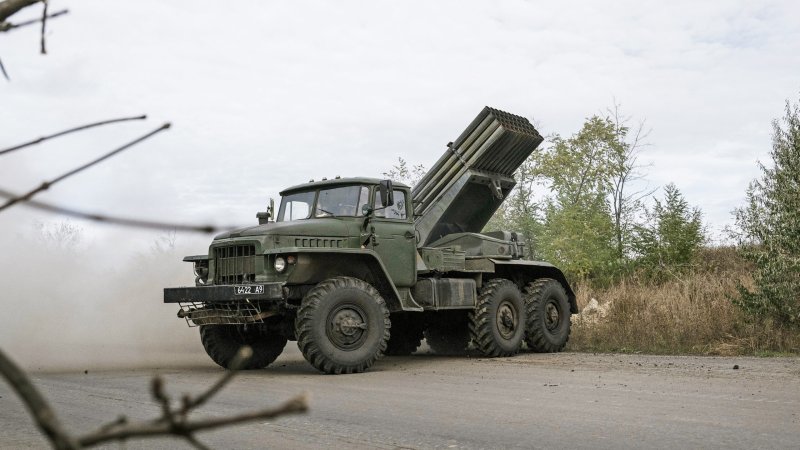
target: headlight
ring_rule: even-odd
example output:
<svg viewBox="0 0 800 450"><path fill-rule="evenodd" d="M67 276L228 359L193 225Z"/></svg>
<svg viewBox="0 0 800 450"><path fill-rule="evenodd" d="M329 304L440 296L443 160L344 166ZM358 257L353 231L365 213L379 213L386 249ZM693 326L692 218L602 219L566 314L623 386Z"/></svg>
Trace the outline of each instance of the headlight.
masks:
<svg viewBox="0 0 800 450"><path fill-rule="evenodd" d="M274 267L277 272L283 272L286 268L286 261L283 257L279 256L275 259Z"/></svg>

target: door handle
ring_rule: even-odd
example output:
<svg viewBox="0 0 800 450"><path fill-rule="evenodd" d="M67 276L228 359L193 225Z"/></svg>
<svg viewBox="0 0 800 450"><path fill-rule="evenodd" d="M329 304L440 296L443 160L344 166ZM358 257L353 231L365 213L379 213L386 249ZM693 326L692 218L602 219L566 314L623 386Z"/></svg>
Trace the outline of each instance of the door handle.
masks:
<svg viewBox="0 0 800 450"><path fill-rule="evenodd" d="M406 231L404 235L405 238L407 239L411 239L415 238L415 234L414 233L410 231Z"/></svg>

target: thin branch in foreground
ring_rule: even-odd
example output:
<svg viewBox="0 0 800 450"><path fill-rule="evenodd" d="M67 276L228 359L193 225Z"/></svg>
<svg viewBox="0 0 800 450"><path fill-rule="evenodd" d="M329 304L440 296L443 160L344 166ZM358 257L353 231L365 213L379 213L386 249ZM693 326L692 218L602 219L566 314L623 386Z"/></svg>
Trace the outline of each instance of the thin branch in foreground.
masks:
<svg viewBox="0 0 800 450"><path fill-rule="evenodd" d="M0 32L6 32L15 29L38 23L42 21L42 17L15 23L5 22L0 23ZM52 19L69 13L69 9L63 9L46 15L46 19Z"/></svg>
<svg viewBox="0 0 800 450"><path fill-rule="evenodd" d="M48 203L33 200L29 200L22 205L44 211L81 219L129 227L160 230L175 231L181 231L205 233L216 233L222 231L229 230L242 227L233 225L227 226L199 225L194 225L163 222L121 217L80 211L62 207ZM17 194L0 188L0 197L11 199L19 197Z"/></svg>
<svg viewBox="0 0 800 450"><path fill-rule="evenodd" d="M10 78L6 71L6 70L2 62L2 59L0 59L0 71L4 77L7 81L10 81Z"/></svg>
<svg viewBox="0 0 800 450"><path fill-rule="evenodd" d="M66 433L56 415L48 403L32 383L25 373L9 358L0 349L0 372L12 388L22 400L39 429L50 441L53 446L58 449L79 449L79 443Z"/></svg>
<svg viewBox="0 0 800 450"><path fill-rule="evenodd" d="M41 20L41 36L40 40L41 48L41 54L47 54L46 47L46 36L45 38L46 30L46 24L48 16L48 10L49 0L42 0L43 4L43 12Z"/></svg>
<svg viewBox="0 0 800 450"><path fill-rule="evenodd" d="M64 430L54 412L23 371L0 350L0 373L8 382L24 403L37 425L57 450L74 450L114 441L122 442L132 438L177 437L184 439L196 448L203 449L208 448L196 439L194 434L198 432L293 414L308 412L308 400L305 394L293 398L276 408L271 408L225 417L219 417L192 421L187 419L187 413L204 403L232 379L238 369L241 369L252 354L252 348L244 346L239 351L232 364L231 371L226 373L220 380L195 399L184 399L184 406L193 405L188 409L172 409L170 399L163 390L163 381L157 377L152 382L152 396L162 407L162 416L150 421L130 422L123 416L91 433L74 438Z"/></svg>
<svg viewBox="0 0 800 450"><path fill-rule="evenodd" d="M15 146L0 150L0 156L30 146L38 144L44 141L72 133L108 124L137 120L143 120L147 118L146 114L137 116L127 117L101 121L79 126L49 135L43 136L33 140ZM0 63L0 68L2 67L2 63ZM3 71L5 73L4 68Z"/></svg>
<svg viewBox="0 0 800 450"><path fill-rule="evenodd" d="M130 142L98 158L65 173L49 181L44 182L36 188L18 197L9 199L6 203L0 206L0 212L20 202L24 202L29 200L38 193L48 189L53 185L87 169L127 149L137 144L162 131L170 128L170 122L165 124L149 133Z"/></svg>

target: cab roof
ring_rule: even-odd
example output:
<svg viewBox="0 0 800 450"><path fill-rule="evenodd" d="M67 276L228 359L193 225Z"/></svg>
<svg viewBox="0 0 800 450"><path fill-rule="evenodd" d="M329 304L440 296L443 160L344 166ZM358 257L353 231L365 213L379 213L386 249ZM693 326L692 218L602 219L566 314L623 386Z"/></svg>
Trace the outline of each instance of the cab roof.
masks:
<svg viewBox="0 0 800 450"><path fill-rule="evenodd" d="M302 191L327 187L341 185L351 185L360 184L377 185L384 179L365 177L349 177L347 178L337 178L310 182L289 187L281 191L279 195L283 196L288 193L296 191ZM406 188L410 188L406 184L392 180L395 187Z"/></svg>

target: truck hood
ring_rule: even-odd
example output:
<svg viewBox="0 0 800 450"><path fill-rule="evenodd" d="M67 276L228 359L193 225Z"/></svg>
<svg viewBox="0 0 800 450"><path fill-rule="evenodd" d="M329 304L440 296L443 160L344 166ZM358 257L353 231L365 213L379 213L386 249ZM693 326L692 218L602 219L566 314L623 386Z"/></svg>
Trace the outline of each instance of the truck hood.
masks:
<svg viewBox="0 0 800 450"><path fill-rule="evenodd" d="M345 221L335 218L322 218L320 219L310 219L285 222L274 222L266 224L242 228L226 232L216 236L215 240L243 237L248 237L270 235L313 236L348 237L348 227Z"/></svg>

